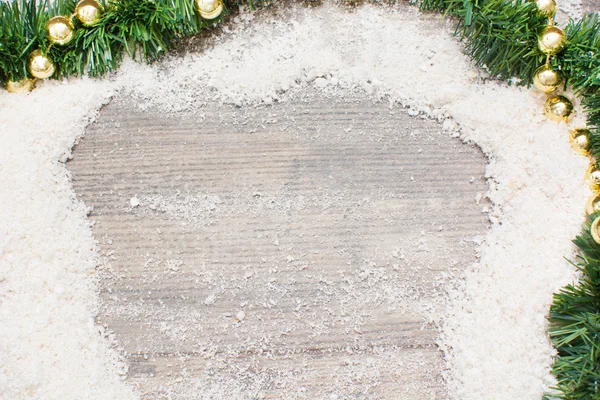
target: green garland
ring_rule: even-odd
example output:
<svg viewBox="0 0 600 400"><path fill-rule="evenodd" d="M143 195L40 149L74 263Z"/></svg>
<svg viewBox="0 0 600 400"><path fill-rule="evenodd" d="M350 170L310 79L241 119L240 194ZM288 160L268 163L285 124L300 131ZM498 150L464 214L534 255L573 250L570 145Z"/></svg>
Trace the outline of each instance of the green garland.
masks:
<svg viewBox="0 0 600 400"><path fill-rule="evenodd" d="M51 45L47 35L46 26L50 18L58 15L69 16L74 12L76 5L75 0L58 0L49 5L46 0L15 0L11 3L0 1L0 81L4 84L7 80L17 81L31 77L27 67L30 53L36 49L49 50L48 55L57 68L53 78L59 79L63 77L88 75L94 77L103 75L117 68L125 52L135 58L151 62L158 58L184 37L198 33L203 29L214 25L225 17L229 8L247 4L251 9L268 4L271 0L224 0L225 10L216 20L204 20L195 12L193 0L97 0L106 9L97 25L83 28L80 22L74 19L75 28L73 40L67 46Z"/></svg>
<svg viewBox="0 0 600 400"><path fill-rule="evenodd" d="M53 78L88 75L99 76L116 69L125 53L148 62L154 61L183 38L215 24L216 20L206 21L198 16L191 0L131 0L101 1L106 10L96 26L84 28L76 20L73 40L66 46L51 46L46 33L46 24L51 17L58 15L70 16L75 8L75 0L62 0L48 6L45 1L16 0L12 3L0 2L0 82L16 81L31 77L27 66L30 53L36 49L46 49L56 68ZM565 287L555 295L549 318L550 323L549 334L558 354L552 369L559 385L543 397L548 400L600 400L600 246L590 235L590 224L600 216L600 211L591 214L582 234L573 241L582 252L575 265L581 272L580 282ZM546 18L536 12L536 3L520 0L422 0L421 9L441 12L457 21L456 33L465 41L467 53L494 78L530 86L535 69L545 62L546 57L537 47L538 34L546 25ZM565 50L551 59L551 67L562 72L568 85L580 96L587 115L590 155L600 161L600 25L597 14L590 14L576 22L570 21L566 27L567 43ZM251 9L267 4L271 0L225 0L225 11L219 19L227 14L227 10L246 2Z"/></svg>

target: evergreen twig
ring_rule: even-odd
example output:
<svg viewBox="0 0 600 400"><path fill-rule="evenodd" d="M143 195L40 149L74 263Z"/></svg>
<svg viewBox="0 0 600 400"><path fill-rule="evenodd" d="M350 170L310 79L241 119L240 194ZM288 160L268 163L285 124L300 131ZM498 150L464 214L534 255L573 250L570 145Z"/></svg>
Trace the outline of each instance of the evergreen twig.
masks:
<svg viewBox="0 0 600 400"><path fill-rule="evenodd" d="M18 80L25 78L28 74L27 63L31 51L47 43L45 27L48 18L45 9L45 1L40 2L23 0L16 0L11 3L0 2L0 78Z"/></svg>

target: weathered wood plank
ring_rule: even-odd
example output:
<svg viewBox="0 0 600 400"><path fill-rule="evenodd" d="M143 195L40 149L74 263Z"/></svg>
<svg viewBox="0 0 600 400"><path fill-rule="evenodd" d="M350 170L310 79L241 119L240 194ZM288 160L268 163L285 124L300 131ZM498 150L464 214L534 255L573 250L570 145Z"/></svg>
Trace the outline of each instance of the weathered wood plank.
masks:
<svg viewBox="0 0 600 400"><path fill-rule="evenodd" d="M248 398L335 398L444 399L442 355L435 343L438 331L427 322L428 309L439 305L444 294L443 273L458 273L475 258L472 236L486 232L486 218L475 196L487 190L483 179L484 159L480 152L442 133L441 124L359 98L343 99L317 96L308 101L298 100L263 108L235 108L210 104L193 115L170 116L136 110L133 99L118 99L106 107L76 149L70 165L77 194L93 208L94 233L101 245L101 294L104 306L97 320L114 333L130 364L129 380L138 385L147 399ZM141 202L136 208L129 205L133 196Z"/></svg>
<svg viewBox="0 0 600 400"><path fill-rule="evenodd" d="M597 13L600 9L600 0L582 0L581 4L584 12L593 12ZM559 8L560 7L560 3L558 3Z"/></svg>

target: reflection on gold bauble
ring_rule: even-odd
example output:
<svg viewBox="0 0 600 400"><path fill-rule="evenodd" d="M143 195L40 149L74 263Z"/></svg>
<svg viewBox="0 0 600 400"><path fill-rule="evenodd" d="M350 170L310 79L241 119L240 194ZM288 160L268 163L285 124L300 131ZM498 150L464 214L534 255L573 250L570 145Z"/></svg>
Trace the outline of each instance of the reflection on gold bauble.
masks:
<svg viewBox="0 0 600 400"><path fill-rule="evenodd" d="M547 93L555 91L562 81L562 77L559 71L555 71L548 65L543 65L537 69L534 73L533 80L535 87L541 91Z"/></svg>
<svg viewBox="0 0 600 400"><path fill-rule="evenodd" d="M543 16L547 18L553 18L556 13L556 4L555 0L536 0L536 4L538 9L538 13Z"/></svg>
<svg viewBox="0 0 600 400"><path fill-rule="evenodd" d="M585 180L587 180L591 185L593 187L600 185L600 171L596 166L594 161L589 167L586 172L585 175Z"/></svg>
<svg viewBox="0 0 600 400"><path fill-rule="evenodd" d="M46 56L42 54L40 50L35 50L31 55L29 61L29 70L32 76L39 79L44 79L50 77L55 71L55 67L52 61Z"/></svg>
<svg viewBox="0 0 600 400"><path fill-rule="evenodd" d="M570 132L570 143L573 149L579 154L587 156L588 154L589 143L589 139L590 131L587 129L578 128Z"/></svg>
<svg viewBox="0 0 600 400"><path fill-rule="evenodd" d="M598 230L599 228L600 220L600 216L596 218L595 218L591 225L590 229L590 233L594 241L598 244L600 244L600 234Z"/></svg>
<svg viewBox="0 0 600 400"><path fill-rule="evenodd" d="M550 96L547 100L545 104L545 115L550 119L554 121L559 122L563 121L568 122L573 114L573 105L571 101L566 97L561 95L555 96Z"/></svg>
<svg viewBox="0 0 600 400"><path fill-rule="evenodd" d="M50 41L56 44L60 45L64 45L68 43L72 40L73 36L73 25L70 20L62 16L58 16L51 18L47 25L47 30Z"/></svg>
<svg viewBox="0 0 600 400"><path fill-rule="evenodd" d="M76 14L79 21L85 26L92 26L98 23L104 10L101 4L94 0L81 0L77 5L75 9Z"/></svg>
<svg viewBox="0 0 600 400"><path fill-rule="evenodd" d="M221 13L223 9L223 4L222 0L195 0L195 6L197 11L198 11L202 18L207 19L213 19L218 17Z"/></svg>
<svg viewBox="0 0 600 400"><path fill-rule="evenodd" d="M546 54L553 55L558 53L564 48L566 41L566 36L563 30L553 25L547 25L543 30L538 37L538 43L540 50Z"/></svg>
<svg viewBox="0 0 600 400"><path fill-rule="evenodd" d="M598 211L600 211L600 192L595 192L597 193L592 194L589 198L586 205L586 211L588 215L592 215L594 213Z"/></svg>
<svg viewBox="0 0 600 400"><path fill-rule="evenodd" d="M14 81L10 80L6 82L6 90L11 93L27 93L33 90L35 83L35 79L30 79L26 78L18 81Z"/></svg>

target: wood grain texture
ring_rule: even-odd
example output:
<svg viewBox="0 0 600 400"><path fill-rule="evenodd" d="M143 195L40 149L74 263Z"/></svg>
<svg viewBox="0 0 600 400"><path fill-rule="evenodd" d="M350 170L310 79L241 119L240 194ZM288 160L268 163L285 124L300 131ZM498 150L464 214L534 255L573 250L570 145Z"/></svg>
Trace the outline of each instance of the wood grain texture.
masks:
<svg viewBox="0 0 600 400"><path fill-rule="evenodd" d="M582 0L582 7L584 12L588 12L588 13L592 12L597 13L600 11L600 0Z"/></svg>
<svg viewBox="0 0 600 400"><path fill-rule="evenodd" d="M208 105L193 114L166 116L156 112L137 110L133 98L117 99L103 109L97 122L90 126L69 164L76 192L93 209L94 233L101 246L100 284L103 306L97 321L113 333L130 366L128 380L139 387L144 399L440 399L444 398L442 354L436 345L437 331L427 318L440 312L449 274L458 274L476 258L473 236L484 234L488 223L475 196L486 191L483 154L442 132L441 124L362 98L329 98L314 94L270 107L248 108ZM139 206L131 207L130 198L139 199Z"/></svg>

